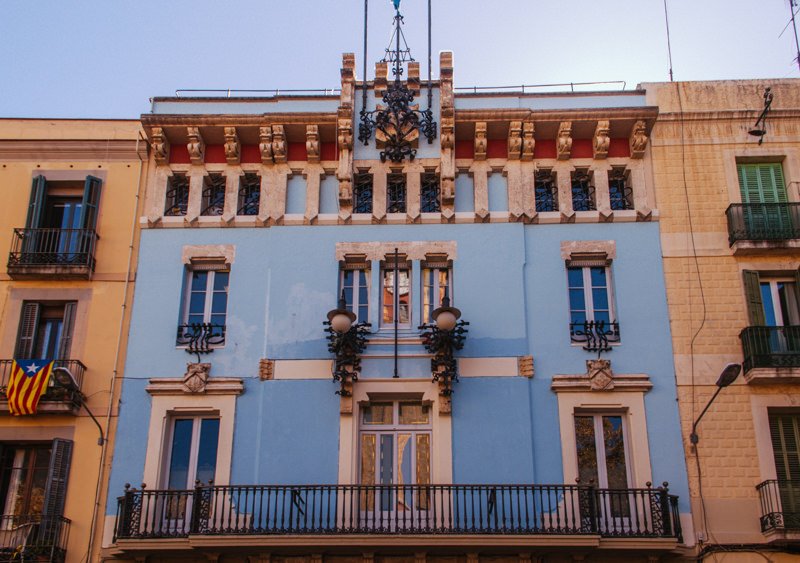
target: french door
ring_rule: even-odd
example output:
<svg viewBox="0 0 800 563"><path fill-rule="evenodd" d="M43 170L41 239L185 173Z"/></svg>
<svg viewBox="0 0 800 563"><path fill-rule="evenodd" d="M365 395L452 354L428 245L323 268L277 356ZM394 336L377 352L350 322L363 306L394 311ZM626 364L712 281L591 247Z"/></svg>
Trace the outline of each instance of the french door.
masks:
<svg viewBox="0 0 800 563"><path fill-rule="evenodd" d="M372 402L361 410L360 448L360 483L363 487L359 498L362 526L389 529L401 529L405 527L422 527L426 525L430 499L428 490L425 486L430 484L431 462L431 435L429 407L418 401Z"/></svg>

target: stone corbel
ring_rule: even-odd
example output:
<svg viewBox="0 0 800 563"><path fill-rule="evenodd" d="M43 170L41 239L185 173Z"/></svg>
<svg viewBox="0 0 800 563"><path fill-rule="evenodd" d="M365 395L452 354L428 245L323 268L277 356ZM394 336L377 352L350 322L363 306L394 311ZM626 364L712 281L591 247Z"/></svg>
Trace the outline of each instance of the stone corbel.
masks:
<svg viewBox="0 0 800 563"><path fill-rule="evenodd" d="M520 159L522 146L522 121L514 121L510 123L508 139L508 160L516 160Z"/></svg>
<svg viewBox="0 0 800 563"><path fill-rule="evenodd" d="M272 149L273 159L276 164L286 163L288 158L287 153L287 145L283 125L272 125Z"/></svg>
<svg viewBox="0 0 800 563"><path fill-rule="evenodd" d="M229 165L238 165L240 162L241 147L237 132L235 127L224 127L224 137L225 139L224 148L226 160Z"/></svg>
<svg viewBox="0 0 800 563"><path fill-rule="evenodd" d="M375 62L374 94L376 98L382 98L387 90L388 63L383 61Z"/></svg>
<svg viewBox="0 0 800 563"><path fill-rule="evenodd" d="M634 124L629 141L630 151L630 158L640 159L643 158L647 147L648 139L646 132L646 124L643 120L639 120Z"/></svg>
<svg viewBox="0 0 800 563"><path fill-rule="evenodd" d="M349 211L352 207L353 162L353 132L351 118L338 118L338 134L337 139L338 143L339 155L338 165L336 174L339 185L338 196L339 200L340 214L345 211L345 218L349 218L350 213Z"/></svg>
<svg viewBox="0 0 800 563"><path fill-rule="evenodd" d="M523 123L522 141L521 160L526 161L532 161L534 156L534 148L535 144L534 133L534 123L531 121Z"/></svg>
<svg viewBox="0 0 800 563"><path fill-rule="evenodd" d="M195 165L201 165L204 163L205 143L201 135L198 127L187 127L187 134L188 138L187 147L191 163Z"/></svg>
<svg viewBox="0 0 800 563"><path fill-rule="evenodd" d="M609 135L610 129L610 122L607 120L598 121L595 131L593 143L593 159L603 159L607 158L610 144L610 139Z"/></svg>
<svg viewBox="0 0 800 563"><path fill-rule="evenodd" d="M268 165L273 163L273 153L272 144L273 138L271 126L263 126L259 128L259 147L262 163Z"/></svg>
<svg viewBox="0 0 800 563"><path fill-rule="evenodd" d="M477 161L482 161L486 159L487 155L487 126L486 122L476 122L475 127L474 154L473 158Z"/></svg>
<svg viewBox="0 0 800 563"><path fill-rule="evenodd" d="M407 86L414 96L418 96L420 91L420 63L417 61L409 61L407 68Z"/></svg>
<svg viewBox="0 0 800 563"><path fill-rule="evenodd" d="M320 163L320 142L318 125L314 124L306 125L306 144L307 158L309 163Z"/></svg>
<svg viewBox="0 0 800 563"><path fill-rule="evenodd" d="M440 182L441 204L442 210L453 207L455 193L455 157L454 118L450 117L441 119L441 145L440 168Z"/></svg>
<svg viewBox="0 0 800 563"><path fill-rule="evenodd" d="M151 148L156 164L169 164L170 146L162 127L153 127L151 130Z"/></svg>
<svg viewBox="0 0 800 563"><path fill-rule="evenodd" d="M557 160L569 160L571 155L572 141L571 133L572 123L568 121L560 123L557 140Z"/></svg>

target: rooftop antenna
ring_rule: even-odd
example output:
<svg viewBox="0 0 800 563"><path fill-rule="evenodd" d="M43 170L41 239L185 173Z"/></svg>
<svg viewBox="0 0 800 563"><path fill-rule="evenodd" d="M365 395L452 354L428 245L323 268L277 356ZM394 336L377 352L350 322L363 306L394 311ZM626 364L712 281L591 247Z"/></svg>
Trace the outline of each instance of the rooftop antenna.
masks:
<svg viewBox="0 0 800 563"><path fill-rule="evenodd" d="M668 48L669 68L669 72L670 82L674 82L673 75L673 67L671 49L670 35L668 15L667 6L667 0L664 0L664 6L666 26L667 44Z"/></svg>
<svg viewBox="0 0 800 563"><path fill-rule="evenodd" d="M759 138L759 145L763 144L763 138L766 133L766 119L771 108L771 104L773 100L773 95L770 87L767 87L764 92L763 96L764 102L764 107L755 124L748 132L748 134Z"/></svg>
<svg viewBox="0 0 800 563"><path fill-rule="evenodd" d="M798 69L800 69L800 41L798 41L798 34L796 25L795 14L795 8L797 4L797 0L790 0L790 4L791 20L793 27L794 34L796 46L796 51L797 55L795 59L798 65Z"/></svg>

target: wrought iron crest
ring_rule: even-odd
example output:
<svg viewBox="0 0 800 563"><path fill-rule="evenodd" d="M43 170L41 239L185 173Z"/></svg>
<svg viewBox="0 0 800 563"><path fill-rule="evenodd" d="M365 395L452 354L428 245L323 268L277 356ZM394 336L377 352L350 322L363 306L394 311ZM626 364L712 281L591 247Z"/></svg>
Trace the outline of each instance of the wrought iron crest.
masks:
<svg viewBox="0 0 800 563"><path fill-rule="evenodd" d="M420 133L425 136L430 145L437 136L437 125L433 118L429 100L428 109L420 110L417 105L413 105L414 96L410 89L400 80L403 72L402 62L414 61L402 32L403 17L399 12L399 2L396 2L395 27L392 39L384 57L380 62L392 63L393 82L389 84L382 99L384 106L379 105L374 111L366 111L366 84L364 88L363 106L360 113L359 140L367 145L374 132L385 144L380 153L381 160L385 162L387 158L393 162L400 163L407 157L411 160L415 159L416 151L412 143L419 138ZM405 48L401 50L401 40Z"/></svg>
<svg viewBox="0 0 800 563"><path fill-rule="evenodd" d="M459 320L453 330L447 331L439 329L435 323L420 325L422 343L426 350L433 355L431 361L432 381L440 383L440 395L449 396L453 394L453 383L458 382L458 375L457 362L454 356L454 352L462 349L466 338L468 321Z"/></svg>
<svg viewBox="0 0 800 563"><path fill-rule="evenodd" d="M330 320L324 322L328 343L328 351L335 355L332 374L334 382L341 382L341 389L335 393L341 396L351 396L350 385L353 381L357 381L360 373L360 356L366 348L369 333L370 323L359 323L352 325L348 331L340 333L332 329Z"/></svg>

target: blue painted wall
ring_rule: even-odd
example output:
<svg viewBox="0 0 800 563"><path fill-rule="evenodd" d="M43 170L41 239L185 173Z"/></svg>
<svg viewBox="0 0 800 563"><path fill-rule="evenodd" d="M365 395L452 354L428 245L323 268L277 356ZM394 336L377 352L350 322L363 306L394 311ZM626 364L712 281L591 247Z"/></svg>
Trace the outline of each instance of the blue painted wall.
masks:
<svg viewBox="0 0 800 563"><path fill-rule="evenodd" d="M617 373L648 373L655 387L645 396L654 482L669 481L673 492L680 495L682 510L688 510L688 492L675 396L674 373L657 223L531 225L494 223L438 225L291 226L267 228L191 229L160 229L142 231L138 274L108 510L112 514L124 482L140 482L144 463L149 400L143 386L150 377L174 377L184 372L189 355L174 346L184 268L181 262L182 245L231 244L236 248L229 289L227 344L212 355L214 374L245 378L245 393L237 399L232 477L234 483L333 483L337 481L339 404L331 380L258 381L258 359L329 359L321 321L336 302L338 279L335 244L344 241L456 241L458 252L453 268L455 302L471 325L463 357L535 356L535 378L464 378L456 385L452 423L454 480L458 482L524 482L557 483L562 481L561 446L556 395L549 389L553 375L584 372L589 354L570 344L566 272L559 248L563 240L616 240L618 253L612 268L623 343L608 354ZM391 377L391 360L366 359L363 377ZM402 360L401 373L405 376L426 376L429 368L425 358ZM377 319L377 263L373 272L373 316ZM413 326L419 322L419 308L415 306Z"/></svg>

